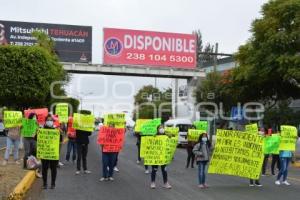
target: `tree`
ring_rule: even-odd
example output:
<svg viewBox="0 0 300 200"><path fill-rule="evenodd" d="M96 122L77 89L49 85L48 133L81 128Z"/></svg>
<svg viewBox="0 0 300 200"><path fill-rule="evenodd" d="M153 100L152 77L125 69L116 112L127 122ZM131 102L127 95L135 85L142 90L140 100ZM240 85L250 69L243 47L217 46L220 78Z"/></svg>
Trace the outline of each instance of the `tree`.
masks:
<svg viewBox="0 0 300 200"><path fill-rule="evenodd" d="M262 7L262 18L255 20L252 24L251 32L252 36L246 44L241 46L235 57L240 66L234 69L231 78L231 83L229 87L234 95L236 94L241 102L252 101L261 101L270 108L275 105L278 101L290 98L300 98L300 89L299 85L300 79L300 17L300 0L273 0Z"/></svg>
<svg viewBox="0 0 300 200"><path fill-rule="evenodd" d="M148 85L139 90L138 92L135 96L135 104L136 108L133 113L134 113L134 120L138 119L136 118L143 119L151 119L155 117L162 117L163 122L169 119L172 115L172 107L171 103L172 101L171 97L172 91L170 88L163 91L161 91L157 88L152 87L154 86Z"/></svg>
<svg viewBox="0 0 300 200"><path fill-rule="evenodd" d="M196 35L197 45L197 65L201 67L204 64L202 63L212 62L214 60L214 56L209 54L214 52L214 45L212 45L209 43L208 43L204 46L202 38L202 34L200 30L197 30L192 33L195 35Z"/></svg>

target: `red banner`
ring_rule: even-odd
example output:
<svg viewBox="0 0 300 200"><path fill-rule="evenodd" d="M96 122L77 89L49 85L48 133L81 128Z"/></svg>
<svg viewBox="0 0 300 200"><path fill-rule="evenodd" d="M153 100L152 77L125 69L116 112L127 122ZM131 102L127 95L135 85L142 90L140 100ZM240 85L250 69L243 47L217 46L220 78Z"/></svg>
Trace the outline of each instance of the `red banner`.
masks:
<svg viewBox="0 0 300 200"><path fill-rule="evenodd" d="M124 128L114 128L110 127L102 126L99 131L98 136L98 144L104 145L103 146L103 151L106 152L119 152L122 148L124 142L125 130Z"/></svg>
<svg viewBox="0 0 300 200"><path fill-rule="evenodd" d="M196 36L192 34L186 34L170 33L146 31L122 29L104 28L104 64L114 64L135 65L162 66L175 68L194 69L196 66L196 49L197 43Z"/></svg>
<svg viewBox="0 0 300 200"><path fill-rule="evenodd" d="M32 109L24 110L24 114L27 119L30 114L30 113L34 113L38 116L37 117L38 124L44 126L46 118L48 114L48 108L42 108L38 109Z"/></svg>

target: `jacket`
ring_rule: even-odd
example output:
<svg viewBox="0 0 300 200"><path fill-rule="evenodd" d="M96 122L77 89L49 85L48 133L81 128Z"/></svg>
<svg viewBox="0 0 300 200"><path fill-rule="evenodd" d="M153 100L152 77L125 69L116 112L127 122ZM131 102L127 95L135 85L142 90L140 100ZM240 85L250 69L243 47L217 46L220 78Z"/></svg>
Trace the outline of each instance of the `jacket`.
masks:
<svg viewBox="0 0 300 200"><path fill-rule="evenodd" d="M92 133L88 131L78 130L76 130L76 143L81 144L89 144L89 137Z"/></svg>
<svg viewBox="0 0 300 200"><path fill-rule="evenodd" d="M198 143L194 146L193 150L193 154L194 153L196 157L196 161L198 162L203 161L209 161L210 157L210 151L208 146L207 143L204 143L200 142L202 143Z"/></svg>

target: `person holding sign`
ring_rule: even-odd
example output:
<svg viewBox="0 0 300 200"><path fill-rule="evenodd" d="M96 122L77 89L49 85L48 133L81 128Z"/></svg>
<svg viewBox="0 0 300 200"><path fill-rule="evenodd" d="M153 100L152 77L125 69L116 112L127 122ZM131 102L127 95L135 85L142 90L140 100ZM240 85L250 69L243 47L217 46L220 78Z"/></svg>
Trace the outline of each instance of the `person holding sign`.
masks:
<svg viewBox="0 0 300 200"><path fill-rule="evenodd" d="M171 189L172 187L168 182L168 178L167 169L167 165L161 165L161 169L163 177L164 186L163 187L167 189ZM155 189L156 187L155 181L156 177L156 174L158 170L158 165L154 165L152 166L151 179L151 186L150 184L151 189ZM164 135L165 135L165 131L163 125L159 125L157 129L157 133L158 137Z"/></svg>
<svg viewBox="0 0 300 200"><path fill-rule="evenodd" d="M191 168L194 168L194 164L195 156L193 152L193 149L195 145L198 142L188 140L188 143L186 148L187 150L187 159L186 168L189 168L190 162L191 164ZM193 124L192 127L189 129L193 129L195 130L196 128ZM187 137L189 138L189 131Z"/></svg>
<svg viewBox="0 0 300 200"><path fill-rule="evenodd" d="M4 157L3 165L5 165L8 163L10 151L11 151L12 146L14 146L13 154L14 156L14 160L17 165L19 165L20 164L19 159L19 153L20 135L20 126L16 126L18 127L14 127L8 128L8 132L6 140L7 146L6 144L6 149Z"/></svg>
<svg viewBox="0 0 300 200"><path fill-rule="evenodd" d="M73 118L71 117L69 117L67 127L68 144L67 145L66 162L69 162L70 158L71 152L73 152L72 155L72 159L73 163L75 162L76 158L77 151L76 138L76 131L72 126L73 122Z"/></svg>
<svg viewBox="0 0 300 200"><path fill-rule="evenodd" d="M283 177L283 181L282 184L287 185L289 186L290 184L287 180L289 163L291 162L292 156L292 152L295 151L296 144L297 138L297 128L292 126L282 126L280 127L281 131L281 140L279 149L280 151L279 155L280 159L280 164L281 168L278 174L277 179L275 183L277 185L281 185L280 179Z"/></svg>
<svg viewBox="0 0 300 200"><path fill-rule="evenodd" d="M42 164L42 168L43 184L43 189L47 189L47 183L48 169L50 166L51 174L51 188L49 189L54 189L57 175L57 169L59 157L59 139L57 139L57 146L58 150L56 158L46 159L42 157L45 157L38 154L38 158L42 158L41 160ZM51 130L55 129L54 126L54 121L51 115L49 114L48 113L44 127L45 130ZM38 138L37 142L38 150L39 153L39 143L41 142L45 143L47 139L45 139L44 138L49 138L49 139L48 143L53 142L51 138L55 138L56 137L51 135L44 137L43 137L43 140L40 140L41 136L40 135L38 135L42 133L38 133L37 138ZM58 130L56 134L60 135ZM62 136L58 136L59 138ZM51 155L49 156L53 156L55 155ZM50 134L50 133L51 132L47 133Z"/></svg>
<svg viewBox="0 0 300 200"><path fill-rule="evenodd" d="M24 145L24 149L23 168L26 169L27 167L27 160L29 156L36 156L36 139L35 137L37 129L38 129L37 116L35 113L30 113L28 117L28 119L23 119L21 133L24 139L23 141Z"/></svg>
<svg viewBox="0 0 300 200"><path fill-rule="evenodd" d="M206 133L200 135L198 142L194 147L193 149L193 153L194 153L196 157L196 161L198 166L198 177L199 183L198 187L202 189L207 188L208 188L208 185L206 185L206 168L208 164L210 157L210 152L211 144Z"/></svg>

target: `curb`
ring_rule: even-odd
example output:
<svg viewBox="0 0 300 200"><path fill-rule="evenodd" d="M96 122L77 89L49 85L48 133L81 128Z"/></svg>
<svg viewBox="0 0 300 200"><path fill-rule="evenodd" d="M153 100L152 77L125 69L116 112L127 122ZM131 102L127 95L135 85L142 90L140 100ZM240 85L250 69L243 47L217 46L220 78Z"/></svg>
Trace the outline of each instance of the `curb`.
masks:
<svg viewBox="0 0 300 200"><path fill-rule="evenodd" d="M26 192L30 189L36 178L35 171L34 169L33 171L29 171L19 183L15 188L13 192L9 195L8 200L22 200L25 196Z"/></svg>

